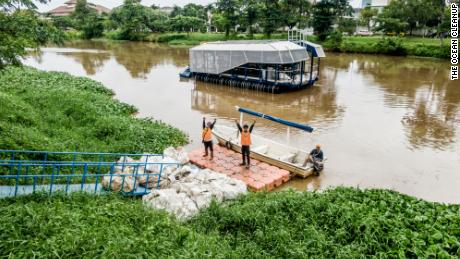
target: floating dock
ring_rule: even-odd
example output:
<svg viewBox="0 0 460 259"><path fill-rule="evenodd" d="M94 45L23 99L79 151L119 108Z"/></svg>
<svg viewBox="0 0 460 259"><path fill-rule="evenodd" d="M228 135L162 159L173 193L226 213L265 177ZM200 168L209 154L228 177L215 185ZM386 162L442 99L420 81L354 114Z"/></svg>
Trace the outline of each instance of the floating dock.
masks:
<svg viewBox="0 0 460 259"><path fill-rule="evenodd" d="M319 79L320 59L326 57L322 46L307 41L304 32L297 31L289 34L288 40L278 40L274 41L266 40L230 41L206 42L189 50L190 66L179 75L184 78L189 78L193 77L198 80L235 87L243 88L274 93L279 93L298 90L312 85Z"/></svg>
<svg viewBox="0 0 460 259"><path fill-rule="evenodd" d="M265 190L270 191L286 182L290 180L290 172L286 170L268 164L251 158L251 167L248 169L240 165L242 158L241 154L225 148L218 145L214 145L214 159L212 160L208 157L203 157L203 148L195 150L189 153L190 161L199 167L211 169L216 172L224 174L232 178L244 181L249 189L256 192Z"/></svg>

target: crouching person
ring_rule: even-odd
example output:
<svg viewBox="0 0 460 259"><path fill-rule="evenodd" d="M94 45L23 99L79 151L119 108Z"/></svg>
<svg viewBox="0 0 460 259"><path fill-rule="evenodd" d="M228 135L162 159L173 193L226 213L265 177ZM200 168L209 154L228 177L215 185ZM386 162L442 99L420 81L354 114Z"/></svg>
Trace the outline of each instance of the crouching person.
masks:
<svg viewBox="0 0 460 259"><path fill-rule="evenodd" d="M324 166L323 161L324 157L323 152L321 149L321 145L319 144L317 144L315 149L312 150L309 155L306 159L303 165L304 168L307 164L308 163L312 163L314 169L315 175L319 175L319 174L323 169Z"/></svg>

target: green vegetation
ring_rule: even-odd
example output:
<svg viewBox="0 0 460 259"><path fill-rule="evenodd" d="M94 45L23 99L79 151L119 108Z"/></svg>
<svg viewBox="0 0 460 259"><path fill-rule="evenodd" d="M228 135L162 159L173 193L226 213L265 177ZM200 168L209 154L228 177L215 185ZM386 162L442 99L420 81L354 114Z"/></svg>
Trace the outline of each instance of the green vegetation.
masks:
<svg viewBox="0 0 460 259"><path fill-rule="evenodd" d="M120 102L112 98L113 92L105 88L102 84L86 78L72 76L66 73L52 72L44 72L26 67L22 68L9 66L0 72L0 145L2 149L66 151L77 150L93 152L160 152L169 145L177 146L186 143L186 136L178 130L160 122L154 122L150 119L138 119L131 116L137 111L134 107Z"/></svg>
<svg viewBox="0 0 460 259"><path fill-rule="evenodd" d="M196 45L206 41L260 39L286 39L287 33L280 28L306 27L310 26L314 27L315 36L308 39L323 45L327 50L341 52L398 55L407 55L442 58L449 58L449 46L442 41L448 31L449 9L442 0L422 0L419 7L413 0L394 0L380 12L370 7L361 10L359 19L351 18L352 10L347 0L333 1L320 1L313 5L307 0L297 1L284 0L272 1L252 0L248 1L236 0L219 0L214 4L207 5L189 4L182 7L175 6L170 14L164 13L155 5L148 7L135 0L125 0L123 5L114 9L110 14L99 18L104 20L104 38L116 40L135 40L166 43L173 45ZM68 39L97 37L101 31L100 23L91 22L87 32L72 25L78 17L87 17L77 13L84 13L85 8L78 8L72 18L54 17L55 24L64 29L77 28L66 33ZM373 32L381 34L377 37L352 37L358 25L367 26L368 34ZM436 36L440 38L400 37L415 31L424 31L426 35ZM86 24L83 19L79 24ZM78 0L84 4L84 0Z"/></svg>
<svg viewBox="0 0 460 259"><path fill-rule="evenodd" d="M144 39L147 41L162 43L166 43L174 45L180 45L178 44L187 45L197 45L203 42L217 41L234 40L243 40L256 39L258 40L263 39L267 39L266 34L254 34L251 36L247 34L233 34L228 37L223 33L201 33L198 32L194 33L155 33L151 34ZM271 35L271 39L287 39L287 34L283 33L279 33Z"/></svg>
<svg viewBox="0 0 460 259"><path fill-rule="evenodd" d="M26 54L26 48L37 48L41 45L51 41L58 43L63 40L61 32L48 21L39 18L35 11L36 7L32 1L28 0L0 0L0 70L9 64L20 65L20 58ZM46 2L45 0L41 0L38 2ZM27 7L23 11L22 7Z"/></svg>
<svg viewBox="0 0 460 259"><path fill-rule="evenodd" d="M324 42L319 42L315 37L311 40L321 43L326 49L339 52L352 53L380 54L397 55L407 55L448 59L450 55L450 46L441 44L440 40L429 38L401 37L382 37L378 36L374 37L338 37L340 38L330 36Z"/></svg>
<svg viewBox="0 0 460 259"><path fill-rule="evenodd" d="M75 28L81 31L83 39L88 39L100 37L103 35L104 30L104 26L101 15L100 17L95 10L88 7L88 4L86 0L77 0L75 10L72 15L71 19L65 20L70 17L63 18L61 17L57 17L58 21L63 22L62 26L68 26L73 24Z"/></svg>
<svg viewBox="0 0 460 259"><path fill-rule="evenodd" d="M378 190L361 190L346 188L339 188L321 193L287 191L283 192L250 194L231 204L213 204L190 221L181 223L162 212L144 208L140 200L124 199L117 196L107 196L93 197L87 194L57 195L50 198L44 193L13 199L0 200L0 256L5 257L19 258L38 257L98 257L135 258L139 257L226 258L355 258L374 256L381 258L392 257L424 257L455 258L460 256L460 205L443 205L420 200L390 191Z"/></svg>

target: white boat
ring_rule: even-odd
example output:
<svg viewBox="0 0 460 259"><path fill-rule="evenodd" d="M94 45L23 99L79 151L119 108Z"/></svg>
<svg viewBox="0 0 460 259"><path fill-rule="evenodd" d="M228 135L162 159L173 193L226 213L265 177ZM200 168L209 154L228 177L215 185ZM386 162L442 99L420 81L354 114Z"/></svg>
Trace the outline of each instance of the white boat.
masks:
<svg viewBox="0 0 460 259"><path fill-rule="evenodd" d="M251 134L252 143L251 148L250 157L259 160L286 170L297 175L306 178L315 172L312 164L308 163L306 167L303 167L303 163L308 156L310 152L276 142L266 138L253 134ZM213 131L214 136L216 137L220 145L222 145L237 152L241 153L241 148L239 131L236 126L234 128L221 125L215 125Z"/></svg>

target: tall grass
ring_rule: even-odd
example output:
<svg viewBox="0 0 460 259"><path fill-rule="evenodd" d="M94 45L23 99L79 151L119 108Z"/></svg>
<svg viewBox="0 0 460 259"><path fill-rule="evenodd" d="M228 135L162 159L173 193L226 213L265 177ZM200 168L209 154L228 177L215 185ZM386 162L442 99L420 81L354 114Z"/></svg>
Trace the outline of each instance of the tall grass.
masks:
<svg viewBox="0 0 460 259"><path fill-rule="evenodd" d="M376 36L374 37L343 37L342 41L333 41L329 40L325 42L318 42L315 37L311 37L313 41L322 44L326 49L340 52L349 53L382 54L403 56L407 55L429 57L448 59L450 55L450 47L448 43L442 45L439 39L408 37L386 37Z"/></svg>
<svg viewBox="0 0 460 259"><path fill-rule="evenodd" d="M156 122L150 119L140 119L132 117L137 108L113 99L113 92L97 82L83 77L75 77L66 73L54 72L45 72L27 67L8 67L0 72L0 149L16 149L62 151L121 152L160 152L169 145L175 146L184 144L187 140L185 135L178 130L161 122Z"/></svg>
<svg viewBox="0 0 460 259"><path fill-rule="evenodd" d="M231 204L213 204L190 221L181 223L161 212L144 208L140 200L122 199L117 196L106 196L94 197L84 194L65 196L58 195L51 198L40 194L14 199L0 200L0 256L17 258L38 257L72 257L161 258L165 257L178 258L350 258L376 257L380 258L407 257L458 258L460 254L460 205L449 206L420 200L390 191L380 190L360 190L348 188L339 188L321 193L285 192L250 194Z"/></svg>

